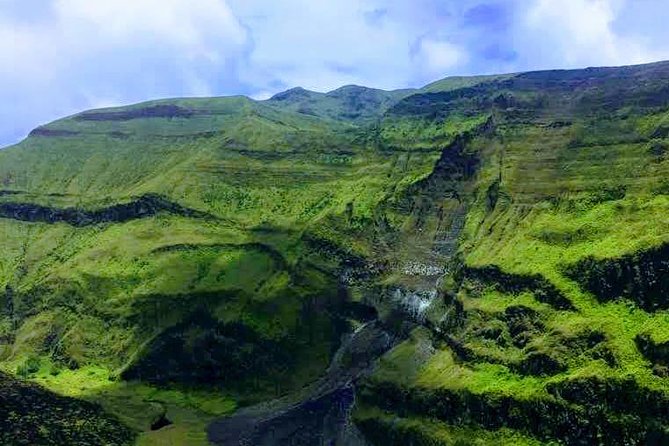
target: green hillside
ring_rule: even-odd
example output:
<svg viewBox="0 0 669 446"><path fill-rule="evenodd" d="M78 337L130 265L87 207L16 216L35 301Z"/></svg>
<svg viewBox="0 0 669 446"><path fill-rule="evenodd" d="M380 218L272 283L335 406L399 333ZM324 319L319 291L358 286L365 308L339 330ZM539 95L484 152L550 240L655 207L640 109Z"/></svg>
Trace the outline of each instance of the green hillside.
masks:
<svg viewBox="0 0 669 446"><path fill-rule="evenodd" d="M360 381L353 419L372 444L538 444L663 444L669 441L669 184L669 62L650 65L446 79L419 90L385 91L349 86L324 94L295 88L262 102L242 97L160 100L126 107L87 111L37 128L23 142L0 151L0 370L56 393L96 403L137 434L138 444L206 444L205 424L242 406L294 393L323 374L343 336L376 315L401 342L379 360L371 375ZM165 418L173 424L152 431Z"/></svg>

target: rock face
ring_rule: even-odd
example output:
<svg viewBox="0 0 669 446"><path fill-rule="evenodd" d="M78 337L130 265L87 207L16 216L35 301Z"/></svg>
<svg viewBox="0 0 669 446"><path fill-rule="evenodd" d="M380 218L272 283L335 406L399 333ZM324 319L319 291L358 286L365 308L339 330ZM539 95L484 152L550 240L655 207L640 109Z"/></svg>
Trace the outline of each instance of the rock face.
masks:
<svg viewBox="0 0 669 446"><path fill-rule="evenodd" d="M192 116L194 112L185 108L173 105L155 105L153 106L142 107L131 110L125 111L93 112L81 113L74 118L80 121L127 121L135 119L148 118L188 118Z"/></svg>
<svg viewBox="0 0 669 446"><path fill-rule="evenodd" d="M552 284L543 277L539 275L516 275L503 272L497 267L493 265L479 268L466 268L463 272L465 277L478 282L490 284L505 293L516 294L526 291L534 293L538 301L548 304L560 310L573 310L574 308L570 301Z"/></svg>
<svg viewBox="0 0 669 446"><path fill-rule="evenodd" d="M74 136L78 134L77 132L65 130L55 130L39 127L30 132L30 136L53 137Z"/></svg>
<svg viewBox="0 0 669 446"><path fill-rule="evenodd" d="M546 442L559 441L564 444L582 445L597 444L643 444L662 445L668 440L666 427L656 424L658 420L666 419L665 399L654 401L653 396L643 400L645 409L638 411L638 402L626 406L626 398L639 392L631 383L605 383L595 380L582 382L571 382L563 388L551 387L550 391L561 394L558 400L541 402L521 401L512 397L494 397L443 390L438 392L404 392L395 388L375 388L363 389L366 395L373 394L377 405L394 411L401 407L403 414L426 413L449 424L475 423L491 430L510 428L530 433L535 437ZM396 428L380 425L370 420L362 422L362 432L380 444L384 443L397 444L413 436L409 432L401 433L401 424L398 419ZM609 411L613 405L625 416L622 420ZM585 413L580 405L585 403L589 408ZM624 418L634 419L634 423L625 423Z"/></svg>
<svg viewBox="0 0 669 446"><path fill-rule="evenodd" d="M627 255L617 259L603 259L599 260L591 257L584 259L567 269L567 274L603 301L609 301L622 298L630 299L638 305L648 311L657 311L669 308L669 244L660 247Z"/></svg>
<svg viewBox="0 0 669 446"><path fill-rule="evenodd" d="M0 217L29 222L39 222L51 224L61 222L80 227L104 223L120 223L136 219L152 217L162 212L181 216L197 218L205 218L210 217L206 213L186 208L156 195L151 194L140 197L128 203L114 205L109 207L90 211L74 208L59 209L27 203L20 203L10 202L0 203Z"/></svg>

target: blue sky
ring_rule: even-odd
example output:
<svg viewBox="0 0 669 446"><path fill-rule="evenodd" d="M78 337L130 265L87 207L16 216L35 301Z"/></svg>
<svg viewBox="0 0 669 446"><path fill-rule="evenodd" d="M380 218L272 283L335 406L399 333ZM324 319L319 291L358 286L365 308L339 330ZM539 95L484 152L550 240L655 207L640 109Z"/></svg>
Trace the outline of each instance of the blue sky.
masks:
<svg viewBox="0 0 669 446"><path fill-rule="evenodd" d="M659 0L0 0L0 147L19 141L35 126L84 109L132 103L162 97L246 94L261 99L296 85L324 92L351 83L388 89L422 85L447 76L603 65L621 65L669 59L669 1Z"/></svg>

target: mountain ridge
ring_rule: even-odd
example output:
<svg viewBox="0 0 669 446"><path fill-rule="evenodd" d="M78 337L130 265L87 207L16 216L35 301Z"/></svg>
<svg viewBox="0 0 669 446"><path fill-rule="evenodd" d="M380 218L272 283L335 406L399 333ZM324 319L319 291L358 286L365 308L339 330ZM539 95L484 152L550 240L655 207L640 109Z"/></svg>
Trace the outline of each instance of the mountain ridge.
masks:
<svg viewBox="0 0 669 446"><path fill-rule="evenodd" d="M352 421L371 444L447 444L479 437L481 444L661 444L669 439L669 376L665 355L669 318L663 298L669 202L669 61L637 66L547 71L440 80L421 89L390 92L349 85L325 94L293 89L261 102L244 97L169 99L83 112L41 126L22 142L0 151L0 305L0 370L43 385L54 392L95 402L138 433L140 444L206 444L206 425L240 407L299 395L324 374L342 346L371 319L398 344L374 361L361 354L371 369L356 379ZM165 417L174 427L152 431L150 427Z"/></svg>
<svg viewBox="0 0 669 446"><path fill-rule="evenodd" d="M63 119L69 119L92 112L109 111L116 111L129 108L145 108L149 105L158 105L171 103L204 101L232 99L239 99L259 103L265 103L275 101L280 98L291 96L296 93L307 96L320 98L337 96L340 92L354 90L396 95L403 99L402 95L410 96L414 94L441 92L466 88L479 84L509 79L521 75L560 74L579 73L591 73L621 70L631 70L663 66L668 65L669 61L658 61L642 64L614 66L594 66L581 69L573 68L537 70L500 74L461 76L450 76L432 82L420 88L411 88L388 90L352 84L345 85L326 92L313 91L298 86L276 93L268 99L262 100L255 100L248 96L240 95L234 95L210 97L179 97L148 100L130 104L85 110L55 121L38 126L33 131L37 131ZM17 144L12 144L0 148L1 150Z"/></svg>

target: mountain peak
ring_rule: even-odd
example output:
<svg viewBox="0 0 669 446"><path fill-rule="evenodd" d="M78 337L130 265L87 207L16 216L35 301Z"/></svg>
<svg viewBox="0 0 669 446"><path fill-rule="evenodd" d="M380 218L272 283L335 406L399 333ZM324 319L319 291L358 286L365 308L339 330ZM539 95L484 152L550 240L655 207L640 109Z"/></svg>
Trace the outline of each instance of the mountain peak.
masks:
<svg viewBox="0 0 669 446"><path fill-rule="evenodd" d="M316 92L300 87L295 87L276 94L269 99L271 101L296 101L309 98L315 96L319 96L323 94Z"/></svg>

